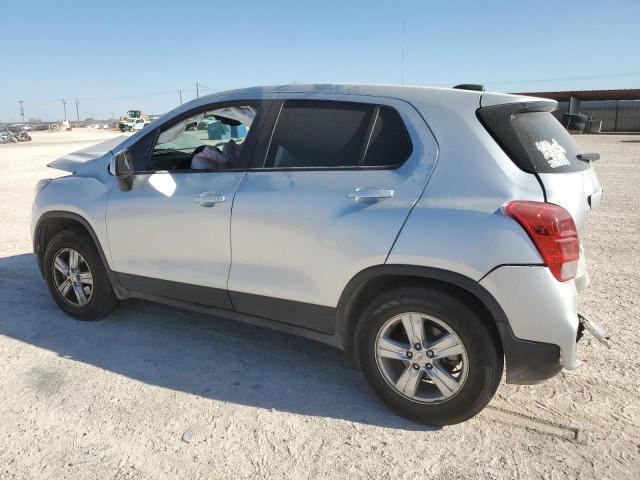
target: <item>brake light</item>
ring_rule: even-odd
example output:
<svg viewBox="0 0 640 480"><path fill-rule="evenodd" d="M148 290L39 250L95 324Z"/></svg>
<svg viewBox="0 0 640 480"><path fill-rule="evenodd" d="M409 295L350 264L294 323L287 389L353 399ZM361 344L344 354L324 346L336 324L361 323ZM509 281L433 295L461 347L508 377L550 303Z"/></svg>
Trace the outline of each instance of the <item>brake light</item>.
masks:
<svg viewBox="0 0 640 480"><path fill-rule="evenodd" d="M579 257L579 241L576 226L569 212L560 206L554 204L531 201L513 201L506 204L503 208L504 212L520 223L534 243L544 261L556 279L560 281L568 281L576 276Z"/></svg>

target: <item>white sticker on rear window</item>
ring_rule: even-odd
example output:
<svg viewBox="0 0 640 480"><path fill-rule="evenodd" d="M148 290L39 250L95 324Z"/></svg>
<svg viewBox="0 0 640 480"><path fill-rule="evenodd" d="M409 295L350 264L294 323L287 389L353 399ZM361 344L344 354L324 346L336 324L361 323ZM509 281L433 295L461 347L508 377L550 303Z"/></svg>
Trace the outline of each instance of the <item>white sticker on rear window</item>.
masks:
<svg viewBox="0 0 640 480"><path fill-rule="evenodd" d="M535 142L536 147L543 155L551 168L556 168L561 166L570 165L570 162L567 157L565 148L564 148L554 139L552 139L552 143L546 140Z"/></svg>

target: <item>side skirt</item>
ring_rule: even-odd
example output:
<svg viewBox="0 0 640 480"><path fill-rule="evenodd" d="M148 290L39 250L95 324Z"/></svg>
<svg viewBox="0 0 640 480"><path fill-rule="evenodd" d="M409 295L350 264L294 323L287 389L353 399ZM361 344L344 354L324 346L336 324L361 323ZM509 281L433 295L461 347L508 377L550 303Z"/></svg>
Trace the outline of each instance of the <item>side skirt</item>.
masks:
<svg viewBox="0 0 640 480"><path fill-rule="evenodd" d="M178 300L150 293L128 290L128 298L136 298L194 311L262 327L310 339L316 341L341 349L343 349L341 340L338 336L316 331L286 323L261 317L240 313L233 311L199 304L187 301Z"/></svg>
<svg viewBox="0 0 640 480"><path fill-rule="evenodd" d="M138 297L142 294L152 295L156 298L164 298L218 309L222 311L230 311L254 317L268 319L279 323L296 326L332 336L334 331L336 308L289 300L239 292L229 291L225 289L196 285L122 273L116 273L119 282L123 288L130 292L134 292Z"/></svg>

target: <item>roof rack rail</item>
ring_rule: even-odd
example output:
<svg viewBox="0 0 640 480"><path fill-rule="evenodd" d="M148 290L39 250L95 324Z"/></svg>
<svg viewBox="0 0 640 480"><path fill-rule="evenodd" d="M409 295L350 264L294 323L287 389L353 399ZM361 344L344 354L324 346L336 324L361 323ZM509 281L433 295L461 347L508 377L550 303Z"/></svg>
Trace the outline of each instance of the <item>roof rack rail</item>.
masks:
<svg viewBox="0 0 640 480"><path fill-rule="evenodd" d="M478 84L460 84L453 87L455 89L467 90L476 91L485 91L485 89L484 85Z"/></svg>

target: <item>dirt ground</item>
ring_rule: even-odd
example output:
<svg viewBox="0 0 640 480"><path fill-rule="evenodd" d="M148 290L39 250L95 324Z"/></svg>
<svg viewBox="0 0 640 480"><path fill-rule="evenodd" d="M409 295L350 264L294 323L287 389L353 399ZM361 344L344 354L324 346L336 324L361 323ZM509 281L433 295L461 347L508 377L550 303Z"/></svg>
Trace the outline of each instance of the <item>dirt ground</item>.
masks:
<svg viewBox="0 0 640 480"><path fill-rule="evenodd" d="M75 322L61 313L50 298L32 255L29 228L33 188L37 179L58 174L44 165L56 157L118 134L110 131L36 132L32 143L0 145L0 479L91 478L314 478L436 479L513 478L640 478L640 299L640 136L622 135L583 136L576 139L584 150L601 152L602 158L595 167L604 190L602 206L591 218L585 242L592 284L580 301L583 314L601 323L614 337L609 351L587 336L578 346L583 368L562 374L539 386L502 385L489 407L467 423L441 429L430 428L401 419L383 408L368 389L359 372L346 366L341 352L306 340L234 322L139 301L126 302L106 320L90 323Z"/></svg>

